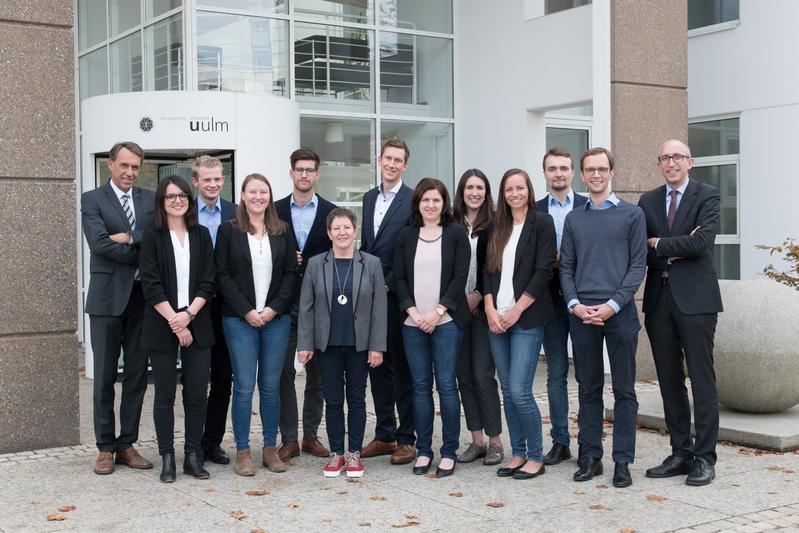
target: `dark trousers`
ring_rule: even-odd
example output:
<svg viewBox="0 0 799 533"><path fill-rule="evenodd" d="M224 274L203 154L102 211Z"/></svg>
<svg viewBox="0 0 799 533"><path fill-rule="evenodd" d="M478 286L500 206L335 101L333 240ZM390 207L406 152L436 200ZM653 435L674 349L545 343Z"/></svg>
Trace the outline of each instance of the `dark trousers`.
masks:
<svg viewBox="0 0 799 533"><path fill-rule="evenodd" d="M212 302L212 319L215 343L211 349L210 370L210 390L208 394L204 433L202 437L202 445L204 449L221 444L224 436L232 386L232 367L222 324L222 315L221 311L222 303L221 297L215 297Z"/></svg>
<svg viewBox="0 0 799 533"><path fill-rule="evenodd" d="M713 354L714 338L717 321L717 313L690 315L682 314L674 304L669 285L664 285L653 311L645 316L645 325L651 344L664 407L665 421L670 434L672 454L687 459L702 457L712 464L716 462L716 442L718 437L719 417ZM692 443L691 432L691 409L685 384L683 357L688 369L694 403L694 421L696 440Z"/></svg>
<svg viewBox="0 0 799 533"><path fill-rule="evenodd" d="M607 346L614 398L613 462L634 463L638 403L634 387L635 379L635 357L640 326L634 302L630 302L605 322L604 326L586 325L573 314L570 318L570 328L575 354L574 363L579 392L579 443L581 456L601 459L603 454L602 442L604 369L603 358L603 339Z"/></svg>
<svg viewBox="0 0 799 533"><path fill-rule="evenodd" d="M490 437L498 436L502 433L501 410L497 382L495 376L495 368L488 340L488 330L485 314L480 311L476 316L472 316L463 333L463 340L458 360L457 379L468 431L484 431Z"/></svg>
<svg viewBox="0 0 799 533"><path fill-rule="evenodd" d="M294 365L297 341L297 331L298 309L296 305L292 309L290 334L280 381L280 413L279 426L282 442L298 442L299 415L295 383L296 371ZM306 381L304 392L303 415L303 437L316 437L322 416L324 400L318 360L313 358L305 365Z"/></svg>
<svg viewBox="0 0 799 533"><path fill-rule="evenodd" d="M403 320L396 297L390 292L388 296L387 337L387 350L384 354L384 363L375 368L369 368L369 373L376 417L375 440L390 442L395 441L399 444L415 444L413 409L413 396L410 372L404 351L401 326ZM395 404L399 418L398 427L395 416Z"/></svg>
<svg viewBox="0 0 799 533"><path fill-rule="evenodd" d="M91 343L93 354L94 371L93 396L93 413L96 444L100 451L115 452L124 450L132 446L137 440L143 399L147 386L147 354L140 347L144 301L140 283L135 282L126 308L121 316L108 316L90 315ZM122 350L124 368L120 409L120 435L116 437L114 406L115 388L120 350Z"/></svg>
<svg viewBox="0 0 799 533"><path fill-rule="evenodd" d="M344 402L346 394L348 448L348 452L360 452L362 448L366 422L366 409L365 398L368 373L367 352L357 352L353 346L346 347L329 347L325 352L316 352L314 359L318 360L324 392L325 404L325 416L328 439L331 451L340 455L344 453L344 437L345 433Z"/></svg>
<svg viewBox="0 0 799 533"><path fill-rule="evenodd" d="M185 453L200 452L207 404L208 371L211 359L211 348L198 348L192 345L180 349L182 371L181 376L183 403L185 419ZM177 365L178 342L175 336L169 346L165 346L165 351L150 351L149 356L153 377L155 392L153 410L154 421L158 443L159 454L174 453L174 407L177 379Z"/></svg>

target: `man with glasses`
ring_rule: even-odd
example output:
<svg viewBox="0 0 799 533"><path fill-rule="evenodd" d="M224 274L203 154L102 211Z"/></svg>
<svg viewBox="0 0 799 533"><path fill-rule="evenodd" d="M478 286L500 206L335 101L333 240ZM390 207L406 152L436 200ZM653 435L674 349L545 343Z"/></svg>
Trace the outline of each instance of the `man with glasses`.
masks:
<svg viewBox="0 0 799 533"><path fill-rule="evenodd" d="M664 409L665 421L670 434L672 453L661 464L646 471L646 477L659 478L687 475L686 484L696 486L709 484L715 476L716 446L719 422L718 406L713 359L714 337L718 313L722 311L722 302L713 259L713 248L720 221L720 191L709 185L688 178L693 164L689 147L679 140L668 140L660 147L657 165L666 183L642 196L638 203L646 215L649 270L645 286L643 305L646 329L651 343ZM694 408L695 442L691 437L691 408L685 385L684 363L690 377Z"/></svg>
<svg viewBox="0 0 799 533"><path fill-rule="evenodd" d="M572 478L576 481L587 481L602 473L603 390L604 384L603 339L607 346L614 397L613 456L615 467L612 482L615 487L629 487L632 483L628 465L634 461L638 403L634 387L635 377L635 357L640 326L634 296L644 278L646 263L646 221L641 209L618 198L610 191L614 162L612 154L605 148L595 148L585 152L580 159L581 177L589 192L589 200L583 208L573 210L566 216L560 252L560 274L563 296L570 314L570 328L575 354L574 363L579 392L579 468Z"/></svg>
<svg viewBox="0 0 799 533"><path fill-rule="evenodd" d="M304 147L293 152L290 157L291 169L289 174L293 184L293 193L275 203L279 218L287 223L294 234L297 245L297 260L299 265L300 287L308 259L331 248L331 242L327 235L326 226L327 214L338 207L315 193L315 186L319 178L320 157L313 151ZM286 463L290 458L299 456L301 451L320 457L329 457L329 450L322 445L317 435L323 412L323 393L317 358L313 358L305 365L306 379L303 408L303 435L301 447L298 438L298 408L295 385L295 356L297 341L297 324L299 296L299 290L292 308L292 323L280 386L280 417L279 424L282 442L278 453L281 460Z"/></svg>
<svg viewBox="0 0 799 533"><path fill-rule="evenodd" d="M154 466L139 454L133 445L137 441L143 399L147 386L147 353L140 347L144 301L138 269L140 243L144 232L153 223L155 196L153 192L135 187L144 155L140 146L132 142L120 142L110 148L108 164L111 176L107 183L81 196L82 228L90 250L90 281L85 307L90 319L90 335L94 365L93 404L94 431L99 452L93 470L98 475L112 474L115 463L138 469L149 469ZM120 434L116 435L114 401L120 349L122 353L124 369L120 410Z"/></svg>

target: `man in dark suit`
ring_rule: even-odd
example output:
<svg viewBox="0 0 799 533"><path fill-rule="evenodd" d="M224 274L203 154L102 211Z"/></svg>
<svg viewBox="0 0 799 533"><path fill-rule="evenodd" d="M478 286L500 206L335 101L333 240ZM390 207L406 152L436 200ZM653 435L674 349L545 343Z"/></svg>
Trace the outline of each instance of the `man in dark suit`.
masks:
<svg viewBox="0 0 799 533"><path fill-rule="evenodd" d="M662 464L647 470L646 477L661 478L687 474L686 484L696 486L709 484L715 476L716 446L719 420L713 356L714 337L718 313L723 310L717 276L713 260L713 248L720 221L720 196L718 190L709 185L689 179L689 171L693 164L689 147L679 140L668 140L660 148L657 165L667 184L643 195L638 202L646 216L648 243L648 269L643 302L645 325L651 344L664 406L665 421L670 434L672 453ZM687 366L694 402L695 443L691 437L691 409L686 389L683 359Z"/></svg>
<svg viewBox="0 0 799 533"><path fill-rule="evenodd" d="M320 176L319 170L320 158L314 151L304 148L293 151L290 157L291 169L289 174L293 183L293 192L275 203L279 218L289 225L297 243L297 261L299 265L299 284L301 285L307 262L313 256L330 250L331 242L327 235L326 226L327 215L337 206L315 193L315 186ZM329 452L320 441L317 435L323 412L323 395L318 358L313 358L305 365L306 375L303 409L303 436L301 446L298 440L298 408L295 385L295 355L297 343L297 325L299 292L298 290L292 308L292 322L280 387L280 418L281 444L278 457L284 462L299 455L300 450L321 457L329 457Z"/></svg>
<svg viewBox="0 0 799 533"><path fill-rule="evenodd" d="M545 324L544 347L547 363L547 389L553 446L544 458L544 465L555 465L571 457L569 446L570 438L568 427L568 397L567 380L569 365L567 346L569 334L569 314L562 293L558 266L559 260L558 254L552 277L549 284L554 306L554 317ZM537 210L551 215L554 221L556 232L558 253L560 248L566 215L573 209L583 207L587 201L586 197L575 193L571 186L574 173L572 156L566 149L557 147L547 150L543 160L543 170L550 194L537 202Z"/></svg>
<svg viewBox="0 0 799 533"><path fill-rule="evenodd" d="M221 298L214 298L211 304L213 329L215 342L211 350L210 385L202 444L203 460L209 460L217 464L229 464L230 459L227 453L222 449L221 444L225 431L232 384L232 370L229 355L222 325ZM224 184L223 167L221 161L215 157L203 155L195 159L192 166L192 183L197 191L197 204L198 222L209 230L214 246L218 229L222 223L235 217L236 213L236 205L220 197Z"/></svg>
<svg viewBox="0 0 799 533"><path fill-rule="evenodd" d="M143 160L143 151L136 143L122 141L111 148L108 161L111 177L108 183L81 195L82 228L90 250L90 281L85 308L90 317L90 334L94 367L93 412L96 441L99 452L94 468L96 474L112 474L115 463L139 469L150 469L153 465L139 454L133 446L137 440L143 399L147 386L147 354L140 346L144 301L138 270L139 248L144 231L153 223L155 193L134 186ZM115 386L120 348L123 352L124 372L120 410L120 434L116 435L114 407Z"/></svg>
<svg viewBox="0 0 799 533"><path fill-rule="evenodd" d="M402 318L394 289L393 264L395 243L400 230L410 223L412 189L403 184L402 175L408 166L409 152L406 142L397 138L390 138L382 143L379 161L381 176L381 185L365 193L363 202L361 250L380 258L388 293L387 350L384 355L384 363L378 367L369 369L372 392L377 421L374 440L362 449L361 457L365 458L392 453L391 464L407 464L415 459L415 444L410 373L404 351L401 330ZM399 417L399 427L395 417L395 404Z"/></svg>

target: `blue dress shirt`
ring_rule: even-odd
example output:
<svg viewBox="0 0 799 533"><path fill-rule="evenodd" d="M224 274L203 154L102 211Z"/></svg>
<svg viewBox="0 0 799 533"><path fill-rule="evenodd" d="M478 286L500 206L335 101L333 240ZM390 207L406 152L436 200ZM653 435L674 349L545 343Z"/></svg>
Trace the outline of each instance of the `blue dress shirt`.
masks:
<svg viewBox="0 0 799 533"><path fill-rule="evenodd" d="M199 224L206 227L209 231L212 241L212 243L215 247L215 243L218 229L222 222L221 201L218 196L216 203L210 208L202 199L198 194L196 201L198 209L198 220Z"/></svg>
<svg viewBox="0 0 799 533"><path fill-rule="evenodd" d="M298 247L301 252L305 245L315 218L318 204L318 198L315 193L311 200L303 206L301 206L295 202L294 196L292 193L290 204L292 222Z"/></svg>
<svg viewBox="0 0 799 533"><path fill-rule="evenodd" d="M570 189L562 204L550 193L548 204L548 211L554 221L556 232L557 247L558 253L560 250L563 231L566 215L573 209L574 203L574 191Z"/></svg>

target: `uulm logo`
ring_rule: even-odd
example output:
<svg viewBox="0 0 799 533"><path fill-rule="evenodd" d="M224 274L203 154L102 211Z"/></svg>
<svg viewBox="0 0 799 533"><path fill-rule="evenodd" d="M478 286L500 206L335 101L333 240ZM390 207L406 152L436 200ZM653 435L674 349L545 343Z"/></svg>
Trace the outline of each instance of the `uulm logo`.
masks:
<svg viewBox="0 0 799 533"><path fill-rule="evenodd" d="M189 125L190 131L197 132L229 132L229 125L227 121L216 121L212 116L204 120L189 120Z"/></svg>
<svg viewBox="0 0 799 533"><path fill-rule="evenodd" d="M140 121L139 126L142 131L147 132L151 131L154 125L153 121L151 118L147 117L143 117Z"/></svg>

